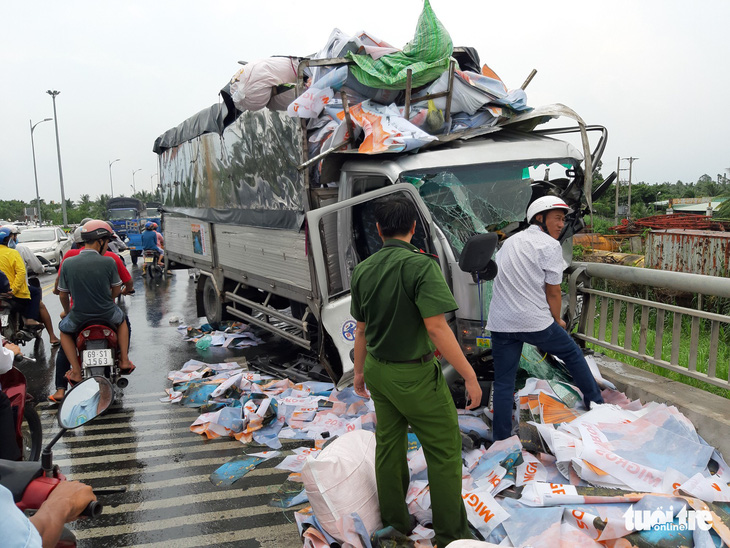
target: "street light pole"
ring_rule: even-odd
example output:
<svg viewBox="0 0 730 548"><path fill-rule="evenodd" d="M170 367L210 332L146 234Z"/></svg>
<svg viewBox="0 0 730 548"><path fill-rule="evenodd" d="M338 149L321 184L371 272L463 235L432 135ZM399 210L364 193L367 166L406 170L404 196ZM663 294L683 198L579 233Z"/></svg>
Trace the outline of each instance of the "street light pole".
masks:
<svg viewBox="0 0 730 548"><path fill-rule="evenodd" d="M112 171L112 165L116 162L120 161L119 157L113 161L109 161L109 169L110 183L111 195L112 199L114 196L113 188Z"/></svg>
<svg viewBox="0 0 730 548"><path fill-rule="evenodd" d="M60 94L60 91L54 90L47 90L47 93L52 96L53 104L55 132L56 138L59 173L61 194L63 222L64 226L68 226L64 186L63 182L62 167L60 150L56 106L56 101L55 103L56 96Z"/></svg>
<svg viewBox="0 0 730 548"><path fill-rule="evenodd" d="M631 199L632 177L632 169L633 161L640 159L632 156L628 158L622 158L629 161L629 170L628 193L627 216L628 221L631 219Z"/></svg>
<svg viewBox="0 0 730 548"><path fill-rule="evenodd" d="M133 191L136 195L136 188L135 177L135 173L141 170L141 168L137 169L132 171L133 181L133 186L132 184Z"/></svg>
<svg viewBox="0 0 730 548"><path fill-rule="evenodd" d="M32 118L30 121L30 128L32 148L32 153L34 173L36 193L37 198L38 220L39 224L42 224L42 217L40 203L38 182L37 175L36 160L34 146L34 141L33 134L35 127L41 123L52 120L51 118L47 118L35 124L32 123Z"/></svg>
<svg viewBox="0 0 730 548"><path fill-rule="evenodd" d="M150 178L151 178L151 191L154 195L153 178L154 178L156 174L152 174Z"/></svg>

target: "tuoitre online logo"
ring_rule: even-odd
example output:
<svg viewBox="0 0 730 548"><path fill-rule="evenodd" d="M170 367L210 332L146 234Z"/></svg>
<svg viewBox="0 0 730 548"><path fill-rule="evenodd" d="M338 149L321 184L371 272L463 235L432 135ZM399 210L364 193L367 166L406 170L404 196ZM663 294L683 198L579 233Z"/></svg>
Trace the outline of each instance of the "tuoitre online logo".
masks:
<svg viewBox="0 0 730 548"><path fill-rule="evenodd" d="M697 529L707 532L712 526L712 517L711 512L702 510L697 511L683 506L675 517L672 505L668 510L634 510L633 504L623 515L626 529L630 531L693 531Z"/></svg>

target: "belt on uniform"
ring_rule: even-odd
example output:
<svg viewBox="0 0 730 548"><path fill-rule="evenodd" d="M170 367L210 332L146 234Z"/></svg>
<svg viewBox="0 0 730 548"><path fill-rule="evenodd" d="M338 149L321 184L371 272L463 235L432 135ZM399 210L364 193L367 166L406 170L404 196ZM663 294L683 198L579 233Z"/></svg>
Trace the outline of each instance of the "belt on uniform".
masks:
<svg viewBox="0 0 730 548"><path fill-rule="evenodd" d="M416 364L424 362L431 361L434 357L434 352L430 352L426 354L417 359L400 361L388 360L379 360L382 361L387 361L392 363L407 364Z"/></svg>

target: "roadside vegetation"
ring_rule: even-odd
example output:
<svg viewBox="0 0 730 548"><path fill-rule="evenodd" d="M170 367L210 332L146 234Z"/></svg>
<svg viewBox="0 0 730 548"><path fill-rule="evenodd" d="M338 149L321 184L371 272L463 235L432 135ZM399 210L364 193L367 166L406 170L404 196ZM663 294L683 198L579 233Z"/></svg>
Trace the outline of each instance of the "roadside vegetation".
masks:
<svg viewBox="0 0 730 548"><path fill-rule="evenodd" d="M97 218L104 218L106 214L106 205L111 196L102 193L93 201L88 194L83 194L79 201L66 200L67 217L69 225L77 224L86 217ZM27 202L16 200L0 200L0 223L8 221L12 222L25 220L24 213L26 208L33 208L37 207L35 200ZM61 203L51 202L47 204L42 198L40 202L41 216L44 222L50 221L53 225L62 225L63 220ZM140 191L131 196L145 202L160 201L159 195L144 191Z"/></svg>

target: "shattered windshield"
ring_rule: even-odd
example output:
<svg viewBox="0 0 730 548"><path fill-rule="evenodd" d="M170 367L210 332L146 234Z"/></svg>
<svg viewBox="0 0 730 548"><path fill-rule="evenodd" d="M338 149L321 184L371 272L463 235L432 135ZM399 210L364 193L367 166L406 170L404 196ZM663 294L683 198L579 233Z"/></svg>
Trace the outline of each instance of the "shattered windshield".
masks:
<svg viewBox="0 0 730 548"><path fill-rule="evenodd" d="M431 169L425 172L415 171L402 173L399 181L413 184L426 204L435 222L447 237L457 258L469 238L475 234L497 231L514 222L523 221L532 195L531 185L536 180L542 180L556 164L520 162L511 162L457 166ZM568 169L573 166L562 160L556 166Z"/></svg>

